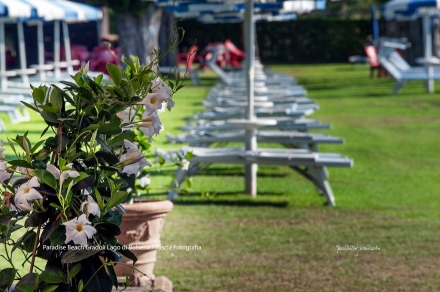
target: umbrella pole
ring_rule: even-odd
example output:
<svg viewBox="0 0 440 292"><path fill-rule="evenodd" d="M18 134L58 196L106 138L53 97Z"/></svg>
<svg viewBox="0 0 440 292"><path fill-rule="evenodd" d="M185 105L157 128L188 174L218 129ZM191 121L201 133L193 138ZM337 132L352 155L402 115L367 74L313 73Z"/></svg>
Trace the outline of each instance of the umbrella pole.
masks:
<svg viewBox="0 0 440 292"><path fill-rule="evenodd" d="M245 38L244 36L246 47L246 60L245 64L246 68L246 89L248 105L246 112L246 118L249 120L255 120L254 109L254 72L255 50L254 36L255 28L253 17L254 11L254 0L247 0L247 4L245 16ZM257 191L257 164L247 164L245 167L245 192L255 198ZM247 151L254 151L257 149L256 134L256 130L253 128L245 130L245 136L246 140L245 145Z"/></svg>
<svg viewBox="0 0 440 292"><path fill-rule="evenodd" d="M7 84L8 80L6 74L6 56L5 35L5 26L3 21L0 21L0 66L1 84L2 90L6 90L7 88Z"/></svg>
<svg viewBox="0 0 440 292"><path fill-rule="evenodd" d="M55 78L58 80L62 79L61 78L60 58L60 23L57 19L54 22L54 58L55 74Z"/></svg>
<svg viewBox="0 0 440 292"><path fill-rule="evenodd" d="M428 12L423 15L423 22L424 44L425 49L424 56L427 61L428 60L432 57L432 44L431 23L431 16ZM427 82L426 86L429 93L433 93L434 89L434 81L431 77L432 74L433 76L433 70L432 65L428 65L428 73L430 78Z"/></svg>
<svg viewBox="0 0 440 292"><path fill-rule="evenodd" d="M17 27L19 46L20 62L20 66L23 71L27 68L26 59L26 55L25 44L23 27L23 23L19 21L18 23L17 21ZM22 72L22 76L21 76L23 84L29 84L29 78L26 72Z"/></svg>
<svg viewBox="0 0 440 292"><path fill-rule="evenodd" d="M43 26L43 22L38 20L37 24L37 28L38 48L38 60L40 67L40 80L45 82L46 78L46 73L44 69L42 68L45 64L44 47L44 39Z"/></svg>
<svg viewBox="0 0 440 292"><path fill-rule="evenodd" d="M70 75L72 75L74 74L74 70L73 70L71 53L70 38L69 33L68 26L67 22L64 21L62 24L63 32L63 39L65 50L65 54L67 65L67 70Z"/></svg>

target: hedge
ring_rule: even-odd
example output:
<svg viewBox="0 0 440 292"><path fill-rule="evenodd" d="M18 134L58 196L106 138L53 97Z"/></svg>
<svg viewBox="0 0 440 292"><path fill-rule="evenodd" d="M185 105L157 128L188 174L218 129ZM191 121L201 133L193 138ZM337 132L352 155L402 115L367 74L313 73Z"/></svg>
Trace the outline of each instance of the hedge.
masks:
<svg viewBox="0 0 440 292"><path fill-rule="evenodd" d="M347 62L348 57L352 55L364 55L363 44L368 41L370 33L370 20L311 19L300 19L295 21L283 22L273 22L257 23L256 30L260 57L264 63L281 63L285 62L296 63L326 63ZM242 35L242 24L202 24L194 20L182 20L177 24L186 30L184 41L179 46L180 51L187 51L189 47L195 43L200 48L204 48L208 43L229 39L240 48L243 48Z"/></svg>

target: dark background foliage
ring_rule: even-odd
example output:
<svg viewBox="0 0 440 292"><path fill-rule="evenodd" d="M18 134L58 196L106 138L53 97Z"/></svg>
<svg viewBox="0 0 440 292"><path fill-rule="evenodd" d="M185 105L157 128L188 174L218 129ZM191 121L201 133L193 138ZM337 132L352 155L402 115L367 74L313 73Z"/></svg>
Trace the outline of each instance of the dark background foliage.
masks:
<svg viewBox="0 0 440 292"><path fill-rule="evenodd" d="M371 32L370 25L370 20L366 19L359 20L337 19L312 18L310 19L300 19L288 22L273 22L257 23L256 30L260 57L264 63L280 63L288 61L290 63L325 63L346 62L350 55L364 55L363 44L369 41ZM242 32L242 24L219 24L203 25L195 20L182 20L177 24L186 30L184 41L180 44L180 51L187 51L189 47L195 43L200 48L204 48L208 43L230 39L238 48L243 49Z"/></svg>

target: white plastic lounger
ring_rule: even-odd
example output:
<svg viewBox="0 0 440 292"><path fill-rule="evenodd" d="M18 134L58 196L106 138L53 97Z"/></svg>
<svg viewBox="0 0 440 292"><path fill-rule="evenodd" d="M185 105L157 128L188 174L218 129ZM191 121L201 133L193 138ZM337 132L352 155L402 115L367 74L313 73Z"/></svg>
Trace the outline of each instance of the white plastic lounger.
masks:
<svg viewBox="0 0 440 292"><path fill-rule="evenodd" d="M200 163L207 164L217 163L236 164L249 164L284 165L289 166L314 184L317 189L326 199L328 205L335 206L335 199L332 190L328 181L328 176L326 171L326 167L353 167L353 161L349 158L338 154L328 153L317 153L305 150L291 149L259 149L255 151L247 151L242 148L207 148L185 147L180 152L182 153L191 152L192 156L188 170L180 168L176 171L175 178L179 187L187 176L193 176L198 172ZM168 199L173 200L177 197L178 193L177 188L168 190ZM176 153L162 151L158 149L158 154L167 159L173 159L172 155Z"/></svg>
<svg viewBox="0 0 440 292"><path fill-rule="evenodd" d="M287 86L283 85L269 86L263 83L259 87L257 82L257 86L254 87L254 95L285 96L307 96L307 90L300 86ZM230 86L219 88L214 88L210 91L210 95L214 94L220 97L235 95L245 95L246 91L246 87L238 85L236 86Z"/></svg>
<svg viewBox="0 0 440 292"><path fill-rule="evenodd" d="M25 107L24 106L21 113L20 110L17 106L4 105L0 105L0 112L2 113L6 113L8 116L12 124L18 123L31 120L30 119L30 117L29 113ZM6 127L2 119L0 119L0 132L6 132Z"/></svg>
<svg viewBox="0 0 440 292"><path fill-rule="evenodd" d="M314 100L307 98L287 98L283 101L282 99L273 101L266 101L254 100L254 107L267 109L279 107L289 108L296 109L300 107L303 109L317 109L318 107ZM247 107L248 101L236 99L238 100L232 99L219 99L219 101L207 101L205 100L201 102L206 108L208 110L212 110L215 108L223 108L226 110L230 110L236 108L240 108L242 109Z"/></svg>
<svg viewBox="0 0 440 292"><path fill-rule="evenodd" d="M263 126L258 129L265 130L292 130L307 131L310 129L331 129L331 124L325 124L313 119L303 118L298 119L286 117L275 118L277 119L277 125ZM197 132L202 131L221 131L236 130L237 126L232 125L226 121L204 121L202 120L197 123L193 125L189 124L185 125L180 129L187 131L193 131ZM263 120L262 118L257 120Z"/></svg>
<svg viewBox="0 0 440 292"><path fill-rule="evenodd" d="M276 106L275 107L265 108L259 108L254 110L254 114L259 118L264 117L286 116L297 117L301 117L305 116L310 115L315 112L318 107L308 107L300 108ZM245 114L245 110L238 108L229 108L215 107L212 111L208 111L197 114L195 114L188 119L188 121L205 120L222 120L236 118L244 118Z"/></svg>
<svg viewBox="0 0 440 292"><path fill-rule="evenodd" d="M225 84L235 86L235 85L242 86L245 81L245 70L237 70L239 71L232 74L230 74L224 70L216 64L217 58L222 48L218 46L213 48L212 52L212 56L210 60L206 62L207 66L213 71L217 74L221 81ZM290 84L295 84L295 80L291 78L271 78L273 77L271 73L265 73L261 64L262 63L257 63L254 69L255 79L256 84L261 81L267 85L272 84L277 85L282 84L286 84L286 81L292 83Z"/></svg>
<svg viewBox="0 0 440 292"><path fill-rule="evenodd" d="M286 131L282 132L276 131L262 131L256 133L257 143L280 143L288 148L294 148L307 149L315 151L318 151L317 143L318 144L326 143L327 144L343 144L345 139L323 134L311 133L307 133L292 131ZM215 143L219 143L226 144L232 142L245 142L245 131L239 130L240 131L226 132L203 132L196 134L187 134L171 135L167 134L166 136L169 142L173 144L178 143L185 143L195 147L208 147Z"/></svg>
<svg viewBox="0 0 440 292"><path fill-rule="evenodd" d="M412 67L395 52L396 49L406 49L407 44L391 40L393 39L382 39L379 43L380 46L379 51L378 59L380 63L393 77L396 81L393 91L393 94L397 94L400 89L405 86L408 81L413 80L429 81L430 80L440 80L440 71L433 66L423 67Z"/></svg>

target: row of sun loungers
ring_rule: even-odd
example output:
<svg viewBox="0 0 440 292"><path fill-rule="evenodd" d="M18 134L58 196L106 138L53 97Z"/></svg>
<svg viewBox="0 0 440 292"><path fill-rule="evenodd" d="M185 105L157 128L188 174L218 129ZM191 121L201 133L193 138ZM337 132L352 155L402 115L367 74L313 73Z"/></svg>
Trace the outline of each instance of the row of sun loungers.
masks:
<svg viewBox="0 0 440 292"><path fill-rule="evenodd" d="M171 151L157 150L158 154L169 160L175 160L179 157L184 157L187 152L192 152L191 160L188 168L183 166L178 169L175 175L177 183L176 188L169 190L168 198L172 200L177 197L179 187L188 176L193 176L202 168L214 163L239 164L249 165L254 164L285 165L290 167L314 184L319 193L325 197L328 205L335 206L335 199L328 180L327 167L352 167L353 162L350 158L334 153L322 153L318 151L318 144L324 143L341 144L345 142L342 138L308 132L314 129L330 129L330 125L308 117L318 109L316 101L307 97L307 91L296 83L295 79L288 76L277 73L266 74L261 65L256 71L255 76L260 76L260 80L267 78L269 86L256 86L255 91L255 113L256 119L248 123L238 119L244 119L247 105L243 88L244 81L232 85L231 80L238 80L243 73L228 74L223 71L219 74L222 83L214 85L203 104L207 107L206 111L196 114L189 118L187 124L181 128L187 134L173 135L166 135L170 143L182 143L190 145ZM247 127L257 128L254 139L259 143L280 143L288 149L263 149L247 150L243 148L226 148L227 143L238 142L246 143ZM215 68L214 72L220 72L220 68ZM222 148L214 147L221 144Z"/></svg>

